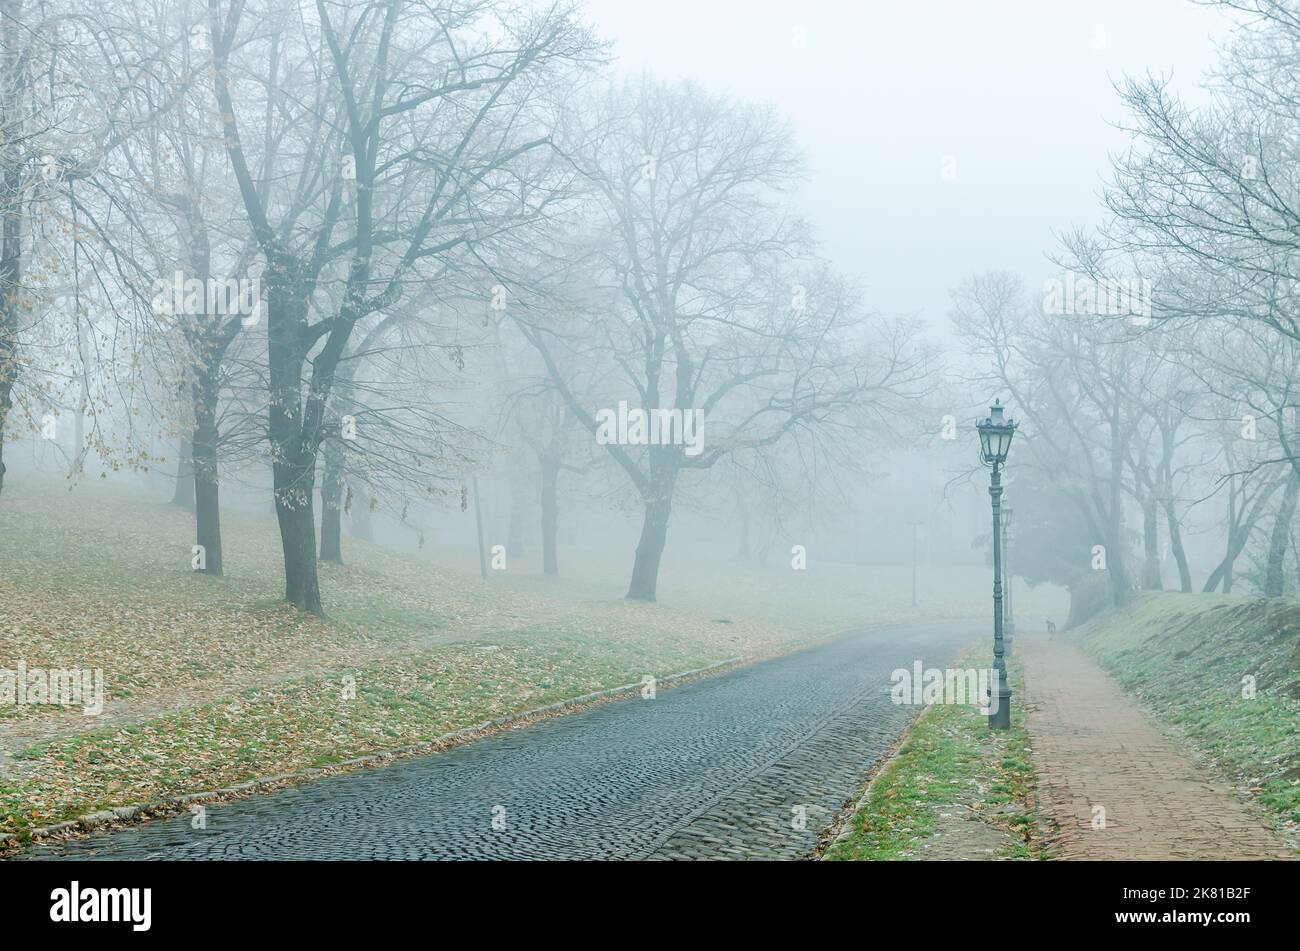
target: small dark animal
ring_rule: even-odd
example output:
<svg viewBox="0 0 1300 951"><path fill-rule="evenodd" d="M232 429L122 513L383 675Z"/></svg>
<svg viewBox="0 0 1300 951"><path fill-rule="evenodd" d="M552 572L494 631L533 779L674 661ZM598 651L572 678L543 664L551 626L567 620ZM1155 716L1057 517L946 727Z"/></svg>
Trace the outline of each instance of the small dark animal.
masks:
<svg viewBox="0 0 1300 951"><path fill-rule="evenodd" d="M1046 629L1050 640L1054 636L1057 630L1055 623L1050 620L1046 620Z"/></svg>

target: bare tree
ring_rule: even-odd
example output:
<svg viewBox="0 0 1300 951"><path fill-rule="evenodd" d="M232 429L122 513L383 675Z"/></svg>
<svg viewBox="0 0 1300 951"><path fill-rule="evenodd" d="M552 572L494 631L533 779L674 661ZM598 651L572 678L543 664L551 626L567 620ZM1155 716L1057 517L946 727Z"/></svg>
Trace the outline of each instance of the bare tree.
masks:
<svg viewBox="0 0 1300 951"><path fill-rule="evenodd" d="M1103 552L1112 603L1123 603L1131 589L1125 509L1126 497L1136 493L1140 501L1155 501L1154 483L1140 425L1146 410L1136 395L1147 387L1152 363L1142 360L1131 325L1087 312L1064 317L1045 314L1038 302L1030 300L1022 279L1006 272L992 272L973 276L953 291L953 327L987 369L979 372L977 378L1005 393L1025 422L1021 462L1042 470L1076 506ZM1129 474L1134 465L1141 470L1149 491L1134 487ZM1154 532L1154 519L1147 517L1147 527Z"/></svg>
<svg viewBox="0 0 1300 951"><path fill-rule="evenodd" d="M708 444L692 452L680 438L658 439L644 446L618 439L599 439L636 489L644 510L627 598L653 602L677 484L683 472L709 468L730 452L773 446L797 430L830 432L851 407L867 417L918 386L923 362L908 326L881 323L870 338L854 292L807 262L807 230L774 201L776 192L792 185L800 169L787 131L766 111L740 107L686 85L665 86L643 76L599 98L573 124L566 147L589 180L607 241L600 246L602 283L614 301L609 313L592 324L584 340L563 339L543 324L516 312L517 322L546 362L551 379L580 423L599 438L600 423L621 403L673 426L697 414L708 428ZM584 405L556 353L563 346L579 348L569 365L607 365L617 371L618 391L609 390L607 406Z"/></svg>
<svg viewBox="0 0 1300 951"><path fill-rule="evenodd" d="M502 35L495 41L482 39L486 5L458 0L423 5L393 0L345 6L318 0L310 16L297 17L297 4L272 4L270 15L249 26L243 0L209 0L215 90L223 122L226 153L238 182L242 205L265 263L263 274L269 339L269 435L286 579L286 600L307 611L321 613L313 508L316 458L324 433L327 404L353 329L362 318L397 304L408 282L430 278L440 257L539 215L548 197L535 155L549 147L532 111L541 88L565 67L588 56L592 43L563 5L501 21ZM312 320L313 302L322 279L341 271L337 308Z"/></svg>

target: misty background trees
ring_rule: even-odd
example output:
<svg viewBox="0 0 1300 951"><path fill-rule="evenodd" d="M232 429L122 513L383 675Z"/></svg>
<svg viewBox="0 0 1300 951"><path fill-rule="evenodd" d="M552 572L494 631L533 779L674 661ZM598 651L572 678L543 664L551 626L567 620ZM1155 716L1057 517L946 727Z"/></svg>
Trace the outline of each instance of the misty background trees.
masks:
<svg viewBox="0 0 1300 951"><path fill-rule="evenodd" d="M27 450L24 472L77 479L129 472L195 512L194 571L223 575L222 507L232 503L277 516L287 602L318 615L329 609L318 563L347 564L347 535L428 543L444 515L507 512L506 556L539 558L543 575L561 574L577 524L620 540L629 525L627 598L653 602L676 524L708 525L739 563L778 564L818 532L830 551L906 559L899 532L914 521L978 546L984 518L970 423L998 395L1022 423L1009 474L1020 576L1070 588L1078 617L1144 588L1288 594L1300 580L1294 519L1300 487L1295 408L1297 203L1296 18L1289 5L1264 1L1221 4L1237 27L1200 105L1182 104L1160 77L1133 77L1121 85L1134 145L1116 158L1102 196L1100 227L1063 233L1041 276L988 269L953 288L950 326L878 311L850 261L829 261L793 198L809 173L794 130L772 109L671 77L619 77L580 3L228 0L86 4L0 0L0 438L0 451ZM0 456L0 492L15 476Z"/></svg>
<svg viewBox="0 0 1300 951"><path fill-rule="evenodd" d="M1036 470L1036 483L1072 506L1059 523L1078 518L1096 547L1090 559L1077 556L1058 574L1073 588L1104 576L1111 604L1122 602L1134 589L1237 590L1241 579L1255 592L1274 597L1295 590L1299 571L1293 523L1300 482L1296 481L1295 357L1297 180L1292 156L1298 132L1295 55L1300 23L1291 4L1263 0L1222 3L1235 25L1218 70L1204 80L1205 104L1185 105L1162 77L1129 78L1119 89L1130 116L1131 150L1117 156L1102 199L1108 218L1094 231L1070 231L1050 255L1057 270L1037 291L1012 274L976 275L954 292L954 324L960 338L980 357L983 382L1010 396L1025 422L1020 462Z"/></svg>
<svg viewBox="0 0 1300 951"><path fill-rule="evenodd" d="M280 526L287 602L314 614L325 610L317 559L343 563L343 520L361 535L376 512L415 527L428 509L466 509L472 477L501 465L510 471L514 549L523 548L526 518L538 524L545 574L560 570L561 480L566 474L643 511L627 596L653 601L675 501L689 480L692 495L788 499L815 469L855 466L846 444L867 430L918 413L932 359L914 324L875 318L858 288L817 257L810 229L786 203L802 169L791 131L769 110L649 76L617 83L604 70L606 51L575 4L249 2L71 6L6 2L3 421L7 438L71 446L70 477L91 450L102 466L174 474L174 501L195 511L194 570L223 574L222 486L267 493ZM596 416L621 405L669 416L652 443L628 432L592 451ZM699 416L696 445L682 427Z"/></svg>

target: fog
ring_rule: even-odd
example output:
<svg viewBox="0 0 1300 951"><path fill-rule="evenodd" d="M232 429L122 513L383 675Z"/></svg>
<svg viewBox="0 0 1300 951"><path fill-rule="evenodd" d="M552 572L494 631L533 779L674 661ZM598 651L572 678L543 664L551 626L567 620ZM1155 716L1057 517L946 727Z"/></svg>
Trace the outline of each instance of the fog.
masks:
<svg viewBox="0 0 1300 951"><path fill-rule="evenodd" d="M101 670L106 725L152 730L163 716L207 718L242 696L272 713L221 712L232 738L282 718L297 731L273 756L256 741L161 756L190 773L104 778L96 802L225 783L393 753L576 698L732 664L780 664L797 649L824 650L828 669L869 677L930 658L988 657L1006 689L1011 641L1116 617L1160 593L1286 599L1300 588L1296 411L1297 69L1300 18L1288 3L770 2L153 0L139 3L0 0L0 582L9 600L0 662ZM0 778L25 783L13 802L42 798L47 827L82 804L33 744L92 735L92 725L19 711L0 718ZM323 712L306 699L338 687L365 712ZM25 841L38 821L14 805L0 828ZM863 762L883 756L908 721L895 719ZM861 640L876 654L833 657ZM103 740L113 755L144 739Z"/></svg>
<svg viewBox="0 0 1300 951"><path fill-rule="evenodd" d="M1114 126L1125 118L1113 86L1127 75L1164 74L1195 101L1199 78L1214 65L1215 41L1225 34L1222 14L1184 2L1048 4L1025 2L766 2L740 17L729 4L664 3L649 7L609 0L591 6L592 18L615 38L616 68L626 73L648 68L664 78L688 78L737 97L772 103L793 126L811 169L797 199L814 222L827 255L868 283L873 304L890 312L918 313L937 334L946 332L949 287L970 273L997 266L1042 279L1055 234L1100 219L1097 199L1111 153L1123 150L1128 136ZM943 162L954 158L957 178L943 179Z"/></svg>

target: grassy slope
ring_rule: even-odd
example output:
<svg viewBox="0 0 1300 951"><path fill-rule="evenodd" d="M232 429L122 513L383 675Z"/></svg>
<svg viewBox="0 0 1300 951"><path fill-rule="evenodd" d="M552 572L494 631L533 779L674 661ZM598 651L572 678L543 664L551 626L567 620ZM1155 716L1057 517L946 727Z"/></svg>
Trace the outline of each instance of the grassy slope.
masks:
<svg viewBox="0 0 1300 951"><path fill-rule="evenodd" d="M945 571L943 594L912 610L907 572L811 564L805 573L779 565L760 573L673 553L662 580L658 606L621 601L627 566L570 559L565 568L582 579L546 579L519 564L487 581L436 563L434 554L408 555L345 539L346 567L321 566L328 622L302 616L282 605L278 542L272 518L225 515L226 577L216 580L189 571L192 518L160 501L91 484L69 491L32 488L20 482L7 487L0 508L0 666L103 668L110 702L98 719L48 706L0 707L0 830L17 833L109 806L131 804L419 744L486 719L736 656L752 659L788 650L848 627L914 618L966 616L982 604L985 585ZM355 699L343 699L348 677L355 682Z"/></svg>
<svg viewBox="0 0 1300 951"><path fill-rule="evenodd" d="M1155 594L1142 596L1121 610L1112 611L1084 625L1073 635L1124 687L1139 696L1158 716L1176 725L1234 779L1252 791L1284 827L1294 830L1300 821L1300 601L1289 599L1264 600L1212 595ZM1250 700L1243 695L1243 678L1254 677L1256 695Z"/></svg>

